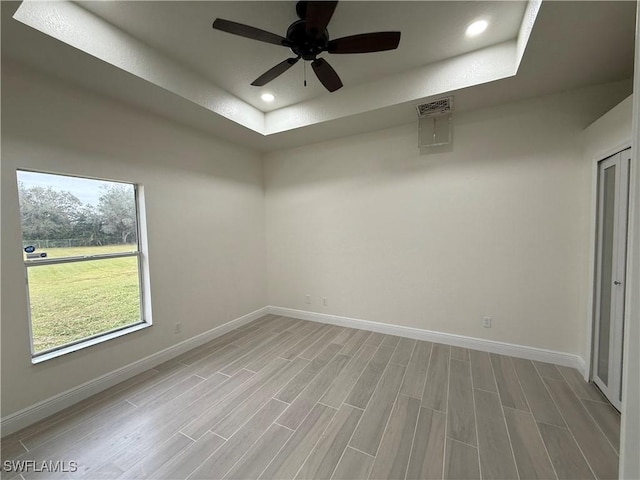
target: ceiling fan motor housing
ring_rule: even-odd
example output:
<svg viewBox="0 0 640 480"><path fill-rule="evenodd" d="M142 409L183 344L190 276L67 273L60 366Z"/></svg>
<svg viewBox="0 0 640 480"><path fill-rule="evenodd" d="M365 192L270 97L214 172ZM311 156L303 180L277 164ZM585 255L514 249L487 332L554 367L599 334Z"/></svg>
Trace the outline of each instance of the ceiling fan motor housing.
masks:
<svg viewBox="0 0 640 480"><path fill-rule="evenodd" d="M289 47L295 55L299 56L305 60L310 61L315 59L318 54L327 50L329 39L329 35L326 28L322 34L316 37L307 33L305 20L298 20L289 26L286 34L286 38L289 43Z"/></svg>

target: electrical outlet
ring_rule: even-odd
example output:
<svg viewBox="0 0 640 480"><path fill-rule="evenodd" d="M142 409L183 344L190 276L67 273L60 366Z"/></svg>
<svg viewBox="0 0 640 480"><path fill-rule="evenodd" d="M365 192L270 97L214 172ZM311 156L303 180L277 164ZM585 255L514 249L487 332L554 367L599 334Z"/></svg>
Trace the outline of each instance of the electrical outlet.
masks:
<svg viewBox="0 0 640 480"><path fill-rule="evenodd" d="M323 297L322 301L324 306L328 306L328 301L327 297Z"/></svg>
<svg viewBox="0 0 640 480"><path fill-rule="evenodd" d="M311 304L311 295L307 294L306 296L305 294L305 303L307 304Z"/></svg>
<svg viewBox="0 0 640 480"><path fill-rule="evenodd" d="M492 317L485 316L482 321L483 327L487 328L491 328L492 324Z"/></svg>
<svg viewBox="0 0 640 480"><path fill-rule="evenodd" d="M178 334L182 332L182 326L181 322L176 322L174 330L175 335L176 334Z"/></svg>

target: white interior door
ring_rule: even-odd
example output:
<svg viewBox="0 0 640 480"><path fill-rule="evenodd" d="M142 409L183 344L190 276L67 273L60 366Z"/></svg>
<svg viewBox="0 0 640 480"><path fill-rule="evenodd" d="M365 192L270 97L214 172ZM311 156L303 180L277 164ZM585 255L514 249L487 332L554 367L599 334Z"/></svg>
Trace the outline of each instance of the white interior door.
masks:
<svg viewBox="0 0 640 480"><path fill-rule="evenodd" d="M593 380L616 408L621 409L622 351L624 328L624 314L629 188L630 148L599 162L599 170L597 253L596 292L596 306L594 331Z"/></svg>

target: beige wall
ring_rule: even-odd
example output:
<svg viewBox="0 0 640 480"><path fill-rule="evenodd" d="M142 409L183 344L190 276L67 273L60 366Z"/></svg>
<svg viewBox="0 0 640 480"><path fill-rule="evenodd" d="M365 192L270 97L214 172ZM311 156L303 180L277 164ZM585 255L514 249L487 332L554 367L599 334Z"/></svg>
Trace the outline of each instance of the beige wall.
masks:
<svg viewBox="0 0 640 480"><path fill-rule="evenodd" d="M33 74L3 61L2 85L2 417L12 413L262 307L266 304L264 200L262 162L258 153L212 138L125 106ZM135 182L143 185L146 205L153 324L151 328L37 365L30 362L24 267L22 261L15 171L16 167ZM182 334L174 335L173 329L176 321L182 321Z"/></svg>
<svg viewBox="0 0 640 480"><path fill-rule="evenodd" d="M626 83L595 87L573 92L454 115L453 148L433 155L418 155L415 124L269 154L265 162L268 298L271 305L312 311L500 341L583 355L588 279L584 278L588 269L590 206L590 164L583 159L582 130L625 96ZM493 316L493 327L485 330L480 323L483 315ZM305 294L313 296L311 305L305 304ZM322 297L328 297L328 306L322 306Z"/></svg>

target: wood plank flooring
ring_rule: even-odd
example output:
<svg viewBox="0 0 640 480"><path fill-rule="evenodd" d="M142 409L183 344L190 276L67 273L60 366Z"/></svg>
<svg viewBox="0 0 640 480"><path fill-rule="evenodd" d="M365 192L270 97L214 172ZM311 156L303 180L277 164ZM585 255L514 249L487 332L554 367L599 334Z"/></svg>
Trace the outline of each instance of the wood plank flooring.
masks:
<svg viewBox="0 0 640 480"><path fill-rule="evenodd" d="M266 479L552 479L617 478L620 417L594 386L583 382L578 372L570 368L388 335L268 315L3 439L2 443L3 479ZM4 469L6 461L77 461L78 471L37 473L33 468L21 473Z"/></svg>

